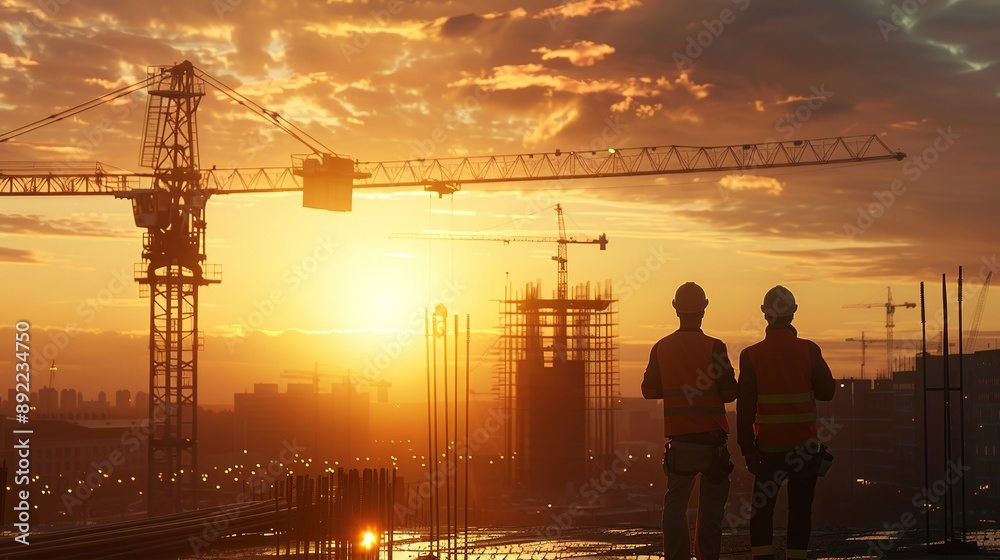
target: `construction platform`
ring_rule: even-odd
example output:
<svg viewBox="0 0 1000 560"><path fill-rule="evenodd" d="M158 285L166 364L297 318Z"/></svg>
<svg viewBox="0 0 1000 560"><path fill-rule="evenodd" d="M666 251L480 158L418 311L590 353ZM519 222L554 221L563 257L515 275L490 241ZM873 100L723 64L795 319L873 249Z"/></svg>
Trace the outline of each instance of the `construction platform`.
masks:
<svg viewBox="0 0 1000 560"><path fill-rule="evenodd" d="M559 560L569 558L656 560L662 558L661 534L657 528L614 528L572 527L551 538L539 538L540 527L515 529L470 529L468 547L459 539L460 549L451 554L442 544L440 557L444 560L448 558L478 560ZM979 554L967 556L927 554L922 543L922 530L899 534L881 530L840 527L814 528L809 551L810 559L863 560L882 558L893 560L925 559L930 560L993 559L1000 558L1000 530L973 532L968 536L980 542ZM393 560L412 560L428 551L427 539L416 535L398 534L394 539ZM749 536L745 530L724 533L721 559L750 558ZM233 560L259 560L275 558L273 549L262 548L258 550L247 549L219 552L213 557ZM775 536L776 558L783 558L784 533L779 529ZM882 557L870 551L873 544L883 550ZM387 551L381 550L378 559L389 559Z"/></svg>

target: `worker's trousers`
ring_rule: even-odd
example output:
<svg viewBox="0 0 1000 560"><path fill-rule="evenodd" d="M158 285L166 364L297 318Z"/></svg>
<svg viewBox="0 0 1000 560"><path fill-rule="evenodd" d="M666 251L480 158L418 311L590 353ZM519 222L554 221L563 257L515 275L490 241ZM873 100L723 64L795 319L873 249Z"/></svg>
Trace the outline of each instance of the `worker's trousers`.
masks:
<svg viewBox="0 0 1000 560"><path fill-rule="evenodd" d="M805 460L801 454L789 453L764 454L764 470L755 477L750 524L750 535L752 555L755 560L774 558L773 539L773 515L779 489L786 479L788 486L788 516L786 538L786 559L805 559L811 530L811 512L820 461L818 457L812 456Z"/></svg>
<svg viewBox="0 0 1000 560"><path fill-rule="evenodd" d="M667 472L667 491L664 497L662 520L664 547L664 560L689 560L691 556L691 546L687 516L687 508L695 481L699 479L699 502L695 532L695 556L700 560L718 560L720 555L722 524L730 487L728 472L710 477L703 474L685 475Z"/></svg>

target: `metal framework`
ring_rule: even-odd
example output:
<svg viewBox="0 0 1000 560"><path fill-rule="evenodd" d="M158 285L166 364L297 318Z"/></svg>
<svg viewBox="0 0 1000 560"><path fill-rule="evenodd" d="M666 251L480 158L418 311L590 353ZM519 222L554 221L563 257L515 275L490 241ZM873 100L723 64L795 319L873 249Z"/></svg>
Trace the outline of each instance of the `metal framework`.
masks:
<svg viewBox="0 0 1000 560"><path fill-rule="evenodd" d="M699 172L749 172L760 169L830 164L840 164L903 159L906 154L892 150L875 134L713 147L662 146L615 149L604 151L534 153L382 162L355 162L355 171L361 176L354 181L353 188L430 187L449 185L454 189L465 183L487 183L624 177ZM67 173L57 169L11 177L6 176L8 163L4 162L4 168L0 175L0 194L11 195L66 194L115 194L130 188L127 178L149 176L145 174L122 172L102 175L108 180L120 181L109 185L99 181L100 173ZM301 191L300 162L313 156L301 156L292 167L275 167L201 170L203 189L212 194L229 194L263 192Z"/></svg>
<svg viewBox="0 0 1000 560"><path fill-rule="evenodd" d="M594 290L589 283L577 285L567 299L543 299L539 283L529 284L515 294L510 289L500 303L501 341L496 385L503 408L511 420L505 427L505 452L516 460L507 462L509 479L535 489L560 488L565 480L580 482L607 467L615 446L613 417L618 390L619 358L617 341L618 313L617 303L609 281Z"/></svg>
<svg viewBox="0 0 1000 560"><path fill-rule="evenodd" d="M197 502L197 405L199 332L198 327L198 291L201 286L220 281L205 275L205 195L201 192L198 165L197 107L204 94L204 82L195 75L193 65L186 63L176 67L151 67L148 103L140 163L154 170L152 196L133 197L137 220L150 219L143 244L143 262L137 269L136 280L147 289L150 297L149 364L149 392L151 432L149 442L149 513L171 513L179 509L195 509Z"/></svg>

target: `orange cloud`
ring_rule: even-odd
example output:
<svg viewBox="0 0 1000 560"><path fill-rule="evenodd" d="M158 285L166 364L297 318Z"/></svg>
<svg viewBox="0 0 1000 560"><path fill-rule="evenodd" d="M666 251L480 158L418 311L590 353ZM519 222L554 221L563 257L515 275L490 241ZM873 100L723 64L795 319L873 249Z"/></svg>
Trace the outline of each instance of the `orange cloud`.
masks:
<svg viewBox="0 0 1000 560"><path fill-rule="evenodd" d="M622 11L643 5L639 0L582 0L574 2L564 2L557 6L543 10L534 16L536 19L547 18L562 19L576 17L583 17L606 11Z"/></svg>
<svg viewBox="0 0 1000 560"><path fill-rule="evenodd" d="M752 175L727 175L720 179L720 184L722 188L730 191L739 191L760 190L767 194L775 196L779 195L783 189L783 183L775 178Z"/></svg>
<svg viewBox="0 0 1000 560"><path fill-rule="evenodd" d="M601 60L607 55L615 52L614 47L606 44L601 44L588 41L580 41L575 43L571 46L553 50L543 47L531 50L534 52L543 54L542 59L547 60L559 58L567 58L574 66L592 66L597 60Z"/></svg>
<svg viewBox="0 0 1000 560"><path fill-rule="evenodd" d="M539 119L538 124L532 132L524 137L524 143L530 145L537 145L557 135L566 127L578 119L580 113L575 104L570 104L550 112Z"/></svg>

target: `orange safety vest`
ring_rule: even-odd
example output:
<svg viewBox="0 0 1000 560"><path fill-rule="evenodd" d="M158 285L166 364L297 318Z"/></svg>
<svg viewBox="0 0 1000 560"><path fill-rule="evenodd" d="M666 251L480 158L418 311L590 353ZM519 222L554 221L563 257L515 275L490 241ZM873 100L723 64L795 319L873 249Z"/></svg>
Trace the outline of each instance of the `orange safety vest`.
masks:
<svg viewBox="0 0 1000 560"><path fill-rule="evenodd" d="M694 331L677 331L660 340L656 346L663 393L664 417L664 433L666 437L720 430L729 433L724 404L719 396L715 380L712 375L713 351L716 340L700 332Z"/></svg>
<svg viewBox="0 0 1000 560"><path fill-rule="evenodd" d="M767 332L764 340L747 348L756 375L758 395L755 428L758 448L765 452L776 452L785 451L818 440L816 423L817 411L811 380L811 361L808 341L798 338L790 329L778 329Z"/></svg>

